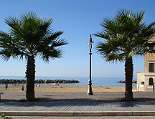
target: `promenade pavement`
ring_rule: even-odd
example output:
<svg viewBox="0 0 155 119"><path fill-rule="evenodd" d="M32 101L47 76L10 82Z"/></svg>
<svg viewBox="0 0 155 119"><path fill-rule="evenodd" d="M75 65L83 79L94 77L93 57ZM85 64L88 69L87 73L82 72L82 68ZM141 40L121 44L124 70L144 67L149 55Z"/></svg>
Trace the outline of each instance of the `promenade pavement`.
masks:
<svg viewBox="0 0 155 119"><path fill-rule="evenodd" d="M151 116L118 116L114 117L110 116L105 116L103 117L11 117L14 119L155 119L155 117Z"/></svg>
<svg viewBox="0 0 155 119"><path fill-rule="evenodd" d="M123 96L124 98L124 93L108 93L96 94L92 96L89 96L84 93L70 94L64 94L58 93L60 94L56 94L42 93L36 94L37 97L41 98L34 102L28 102L23 99L25 99L25 95L24 93L14 94L10 93L4 94L1 101L0 102L0 111L155 111L155 93L149 93L135 93L134 95L136 100L131 102L126 102L122 101Z"/></svg>

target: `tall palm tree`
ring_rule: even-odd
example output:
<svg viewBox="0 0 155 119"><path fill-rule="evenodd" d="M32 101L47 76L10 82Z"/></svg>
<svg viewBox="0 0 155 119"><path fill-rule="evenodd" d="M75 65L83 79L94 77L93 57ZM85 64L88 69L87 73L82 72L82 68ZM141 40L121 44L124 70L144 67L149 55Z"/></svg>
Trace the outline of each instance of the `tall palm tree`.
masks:
<svg viewBox="0 0 155 119"><path fill-rule="evenodd" d="M1 31L0 34L0 55L4 57L2 58L8 59L12 56L14 58L19 58L21 59L26 58L27 62L26 71L27 84L26 85L26 97L28 101L33 101L35 98L34 84L35 76L35 60L37 56L41 57L44 61L49 61L50 58L54 59L55 58L59 58L62 54L60 49L58 48L61 46L65 45L66 43L64 40L60 39L60 35L64 33L60 31L56 32L54 32L51 28L52 20L50 19L43 19L39 18L36 14L32 13L28 13L19 18L14 17L10 17L5 20L6 23L10 28L9 32L7 33Z"/></svg>
<svg viewBox="0 0 155 119"><path fill-rule="evenodd" d="M148 43L147 42L149 36L155 32L154 27L155 23L151 23L150 25L145 25L143 21L144 17L144 12L132 13L134 12L126 10L122 10L118 12L118 14L113 18L115 19L105 19L103 23L100 25L104 28L102 32L95 34L98 37L102 38L104 41L97 45L97 49L100 53L101 55L105 57L107 61L125 61L125 99L128 100L133 100L132 84L133 74L133 56L137 55L141 55L144 54L145 51L147 51L147 47L146 47Z"/></svg>

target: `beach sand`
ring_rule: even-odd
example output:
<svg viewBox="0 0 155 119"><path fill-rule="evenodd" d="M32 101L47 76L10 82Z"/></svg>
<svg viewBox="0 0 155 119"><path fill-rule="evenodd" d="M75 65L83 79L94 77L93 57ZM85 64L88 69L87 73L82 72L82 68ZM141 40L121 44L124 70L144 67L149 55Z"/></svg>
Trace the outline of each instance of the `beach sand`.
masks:
<svg viewBox="0 0 155 119"><path fill-rule="evenodd" d="M79 85L73 85L75 84L71 85L59 84L60 85L46 84L42 84L40 85L36 85L35 88L35 92L40 93L38 92L43 93L45 92L50 93L83 93L87 92L88 88L88 86L86 85L81 86ZM92 86L94 94L95 93L111 92L124 92L125 90L124 86ZM5 85L1 85L0 88L0 92L22 92L22 85L9 85L7 90L5 89ZM133 91L136 91L135 87L134 89L133 87ZM25 85L24 86L25 88Z"/></svg>
<svg viewBox="0 0 155 119"><path fill-rule="evenodd" d="M61 84L57 85L51 84L43 84L39 85L35 85L35 91L36 97L41 98L61 99L69 98L67 99L74 98L87 98L87 94L88 86L86 85L80 86L82 85L68 84ZM96 98L97 94L100 98L100 95L107 95L104 97L111 98L115 98L124 97L124 94L125 90L124 86L92 86L94 95L93 97ZM6 85L0 85L0 92L5 93L2 95L2 99L13 100L20 100L24 99L25 101L26 93L26 87L23 92L21 83L20 85L8 85L8 89L6 91L5 86ZM132 91L136 92L135 90ZM24 87L26 86L25 84Z"/></svg>

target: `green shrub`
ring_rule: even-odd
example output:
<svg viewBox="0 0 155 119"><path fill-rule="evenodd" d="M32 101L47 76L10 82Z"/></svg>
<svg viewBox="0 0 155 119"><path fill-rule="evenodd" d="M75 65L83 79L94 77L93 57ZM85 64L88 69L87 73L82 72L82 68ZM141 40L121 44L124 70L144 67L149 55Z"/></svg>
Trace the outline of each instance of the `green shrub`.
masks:
<svg viewBox="0 0 155 119"><path fill-rule="evenodd" d="M3 113L1 114L0 115L0 119L13 119L10 117L6 117Z"/></svg>

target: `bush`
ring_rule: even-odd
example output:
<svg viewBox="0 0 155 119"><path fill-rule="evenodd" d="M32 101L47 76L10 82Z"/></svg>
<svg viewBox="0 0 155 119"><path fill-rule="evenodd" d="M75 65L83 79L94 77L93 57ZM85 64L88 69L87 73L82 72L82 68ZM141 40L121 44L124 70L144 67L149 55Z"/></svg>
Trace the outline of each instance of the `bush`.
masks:
<svg viewBox="0 0 155 119"><path fill-rule="evenodd" d="M10 117L6 117L3 113L1 114L0 115L0 119L13 119Z"/></svg>

